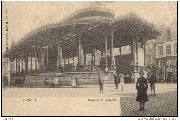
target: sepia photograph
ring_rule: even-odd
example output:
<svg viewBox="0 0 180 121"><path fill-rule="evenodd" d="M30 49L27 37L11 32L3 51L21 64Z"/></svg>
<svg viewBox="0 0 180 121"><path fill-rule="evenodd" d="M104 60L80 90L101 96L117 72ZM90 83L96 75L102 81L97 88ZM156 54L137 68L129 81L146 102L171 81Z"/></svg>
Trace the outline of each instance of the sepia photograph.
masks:
<svg viewBox="0 0 180 121"><path fill-rule="evenodd" d="M3 1L1 11L2 22L1 57L1 116L61 116L105 116L130 117L134 116L141 117L141 116L178 117L178 112L177 63L177 2L163 1L79 1L56 1L52 2L46 1L37 2L13 1Z"/></svg>

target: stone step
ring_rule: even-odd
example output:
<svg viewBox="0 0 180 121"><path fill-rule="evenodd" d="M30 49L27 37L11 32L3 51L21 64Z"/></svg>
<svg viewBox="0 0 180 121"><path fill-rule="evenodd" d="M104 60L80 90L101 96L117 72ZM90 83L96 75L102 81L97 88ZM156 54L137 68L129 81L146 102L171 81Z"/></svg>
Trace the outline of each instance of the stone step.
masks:
<svg viewBox="0 0 180 121"><path fill-rule="evenodd" d="M72 72L72 73L56 74L44 74L33 76L27 76L25 77L25 81L24 85L27 86L43 86L44 84L44 80L46 75L47 76L59 78L60 82L59 85L62 86L70 86L72 81L72 77L74 78L78 78L78 81L80 85L96 85L100 84L98 82L98 71L97 73L93 72L94 73L86 72ZM113 79L113 75L110 73L111 74L106 74L106 79L107 79L106 83L114 83Z"/></svg>

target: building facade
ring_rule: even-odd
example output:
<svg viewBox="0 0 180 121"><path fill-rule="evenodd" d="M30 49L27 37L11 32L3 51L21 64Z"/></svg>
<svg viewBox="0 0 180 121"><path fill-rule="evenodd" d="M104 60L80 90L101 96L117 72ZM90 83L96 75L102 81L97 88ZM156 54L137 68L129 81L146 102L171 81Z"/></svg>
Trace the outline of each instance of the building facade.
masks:
<svg viewBox="0 0 180 121"><path fill-rule="evenodd" d="M144 65L147 67L152 65L156 65L156 40L152 39L154 40L148 40L145 45L145 52L144 50L145 54L145 60Z"/></svg>
<svg viewBox="0 0 180 121"><path fill-rule="evenodd" d="M173 38L171 38L171 32L170 28L166 28L165 32L161 38L159 40L156 45L156 62L157 66L155 67L158 67L157 72L157 77L160 82L166 82L168 83L173 82L177 82L177 37Z"/></svg>

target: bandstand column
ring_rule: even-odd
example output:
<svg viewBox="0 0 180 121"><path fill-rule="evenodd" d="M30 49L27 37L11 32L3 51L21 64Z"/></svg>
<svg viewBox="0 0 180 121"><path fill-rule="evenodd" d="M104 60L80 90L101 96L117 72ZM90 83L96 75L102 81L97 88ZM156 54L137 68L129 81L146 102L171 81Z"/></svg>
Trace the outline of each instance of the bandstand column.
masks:
<svg viewBox="0 0 180 121"><path fill-rule="evenodd" d="M94 66L95 64L95 52L93 48L91 55L92 55L91 58L91 65Z"/></svg>
<svg viewBox="0 0 180 121"><path fill-rule="evenodd" d="M66 59L64 57L64 65L66 65Z"/></svg>
<svg viewBox="0 0 180 121"><path fill-rule="evenodd" d="M75 66L74 63L74 55L73 58L73 66Z"/></svg>
<svg viewBox="0 0 180 121"><path fill-rule="evenodd" d="M146 67L146 63L145 60L146 62L145 56L146 58L146 47L144 42L144 67L145 65Z"/></svg>
<svg viewBox="0 0 180 121"><path fill-rule="evenodd" d="M93 51L92 49L91 58L91 71L93 71L94 62L93 58L94 59Z"/></svg>
<svg viewBox="0 0 180 121"><path fill-rule="evenodd" d="M17 73L19 73L19 58L17 56Z"/></svg>
<svg viewBox="0 0 180 121"><path fill-rule="evenodd" d="M17 63L17 71L19 74L20 70L20 60L18 56Z"/></svg>
<svg viewBox="0 0 180 121"><path fill-rule="evenodd" d="M135 59L134 56L135 58L134 54L135 56L134 51L135 49L134 48L135 44L134 46L135 43L133 39L132 41L131 48L132 60L132 72L136 71L135 70L134 67L135 63L134 65Z"/></svg>
<svg viewBox="0 0 180 121"><path fill-rule="evenodd" d="M48 72L49 68L49 46L47 46L47 59L46 68L46 72Z"/></svg>
<svg viewBox="0 0 180 121"><path fill-rule="evenodd" d="M120 56L122 55L122 51L121 46L122 48L121 44L119 48Z"/></svg>
<svg viewBox="0 0 180 121"><path fill-rule="evenodd" d="M134 82L136 83L137 77L138 74L136 73L135 62L135 40L132 38L131 37L132 41L131 48L132 60L131 71Z"/></svg>
<svg viewBox="0 0 180 121"><path fill-rule="evenodd" d="M42 74L43 68L43 48L40 48L41 51L40 56L41 61L40 62L40 71Z"/></svg>
<svg viewBox="0 0 180 121"><path fill-rule="evenodd" d="M79 66L78 70L81 70L82 62L82 53L81 55L82 50L81 39L81 34L79 32L79 51L78 62L78 66Z"/></svg>
<svg viewBox="0 0 180 121"><path fill-rule="evenodd" d="M113 40L114 42L113 38L114 36L113 35L113 31L112 29L110 33L111 35L111 43L110 52L111 66L111 70L113 70L115 65L114 59L113 48Z"/></svg>
<svg viewBox="0 0 180 121"><path fill-rule="evenodd" d="M18 73L18 57L16 57L16 73Z"/></svg>
<svg viewBox="0 0 180 121"><path fill-rule="evenodd" d="M17 66L17 55L15 58L15 64L16 62L15 68L16 66L15 70L16 74L18 69Z"/></svg>
<svg viewBox="0 0 180 121"><path fill-rule="evenodd" d="M101 50L101 61L103 57L103 50Z"/></svg>
<svg viewBox="0 0 180 121"><path fill-rule="evenodd" d="M86 66L86 52L84 50L84 66Z"/></svg>
<svg viewBox="0 0 180 121"><path fill-rule="evenodd" d="M68 66L69 64L69 56L68 58Z"/></svg>
<svg viewBox="0 0 180 121"><path fill-rule="evenodd" d="M17 57L15 57L15 73L17 73Z"/></svg>
<svg viewBox="0 0 180 121"><path fill-rule="evenodd" d="M120 55L119 53L120 59L121 62L122 56L121 58L122 52L122 45L120 45L119 47L119 51Z"/></svg>
<svg viewBox="0 0 180 121"><path fill-rule="evenodd" d="M107 31L105 34L105 67L106 69L108 65L107 56L107 38L108 40Z"/></svg>
<svg viewBox="0 0 180 121"><path fill-rule="evenodd" d="M18 59L18 71L20 74L20 56Z"/></svg>
<svg viewBox="0 0 180 121"><path fill-rule="evenodd" d="M23 65L24 63L23 56L21 56L21 71L23 71Z"/></svg>
<svg viewBox="0 0 180 121"><path fill-rule="evenodd" d="M58 65L59 71L63 71L61 70L62 66L62 46L61 41L58 40Z"/></svg>
<svg viewBox="0 0 180 121"><path fill-rule="evenodd" d="M139 49L138 44L138 40L136 40L136 70L138 73L138 47Z"/></svg>
<svg viewBox="0 0 180 121"><path fill-rule="evenodd" d="M29 72L28 71L28 56L26 55L24 56L25 66L25 73Z"/></svg>
<svg viewBox="0 0 180 121"><path fill-rule="evenodd" d="M36 48L35 49L35 70L37 70L37 59Z"/></svg>
<svg viewBox="0 0 180 121"><path fill-rule="evenodd" d="M93 53L94 57L94 63L93 63L95 66L96 62L95 64L96 60L95 54L96 50L95 48Z"/></svg>
<svg viewBox="0 0 180 121"><path fill-rule="evenodd" d="M43 48L42 46L41 56L41 60L42 64L41 62L41 68L42 72L46 72L47 68L47 61L48 61L46 57L47 55L48 57L48 53L46 53L47 46L45 46L45 42ZM45 60L46 60L46 61L45 62Z"/></svg>
<svg viewBox="0 0 180 121"><path fill-rule="evenodd" d="M31 51L30 55L31 53L30 57L31 61L30 59L31 62L30 65L31 63L30 68L31 73L32 71L32 49L31 47Z"/></svg>
<svg viewBox="0 0 180 121"><path fill-rule="evenodd" d="M41 49L41 65L40 67L41 69L40 68L41 72L44 72L45 68L45 44Z"/></svg>

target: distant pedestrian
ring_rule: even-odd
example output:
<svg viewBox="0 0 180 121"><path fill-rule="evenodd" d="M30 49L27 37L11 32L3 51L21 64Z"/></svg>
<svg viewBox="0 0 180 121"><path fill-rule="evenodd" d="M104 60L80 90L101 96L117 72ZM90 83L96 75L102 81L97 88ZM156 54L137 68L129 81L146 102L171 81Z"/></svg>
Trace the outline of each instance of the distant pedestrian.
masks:
<svg viewBox="0 0 180 121"><path fill-rule="evenodd" d="M72 85L72 87L76 87L76 82L74 77L72 77L71 87Z"/></svg>
<svg viewBox="0 0 180 121"><path fill-rule="evenodd" d="M124 89L124 75L123 74L119 74L120 83L121 89L122 92Z"/></svg>
<svg viewBox="0 0 180 121"><path fill-rule="evenodd" d="M113 73L114 77L114 81L116 89L118 89L118 84L120 83L119 78L116 72Z"/></svg>
<svg viewBox="0 0 180 121"><path fill-rule="evenodd" d="M103 93L104 80L102 77L102 73L103 72L99 71L98 79L99 81L100 93L102 92Z"/></svg>
<svg viewBox="0 0 180 121"><path fill-rule="evenodd" d="M77 76L75 79L76 87L79 86L79 82Z"/></svg>
<svg viewBox="0 0 180 121"><path fill-rule="evenodd" d="M153 95L152 92L154 92L154 96L156 96L155 91L155 84L157 80L156 79L156 75L154 73L150 72L149 72L148 71L147 78L150 84L151 91L151 95Z"/></svg>
<svg viewBox="0 0 180 121"><path fill-rule="evenodd" d="M145 110L144 107L145 102L148 101L147 91L148 87L147 79L143 77L144 73L145 72L141 71L139 73L140 76L137 80L136 84L137 94L136 101L140 102L140 110L139 108L140 112L142 109L144 111Z"/></svg>
<svg viewBox="0 0 180 121"><path fill-rule="evenodd" d="M3 76L3 82L4 92L5 90L6 89L7 89L8 82L8 78L6 72Z"/></svg>

